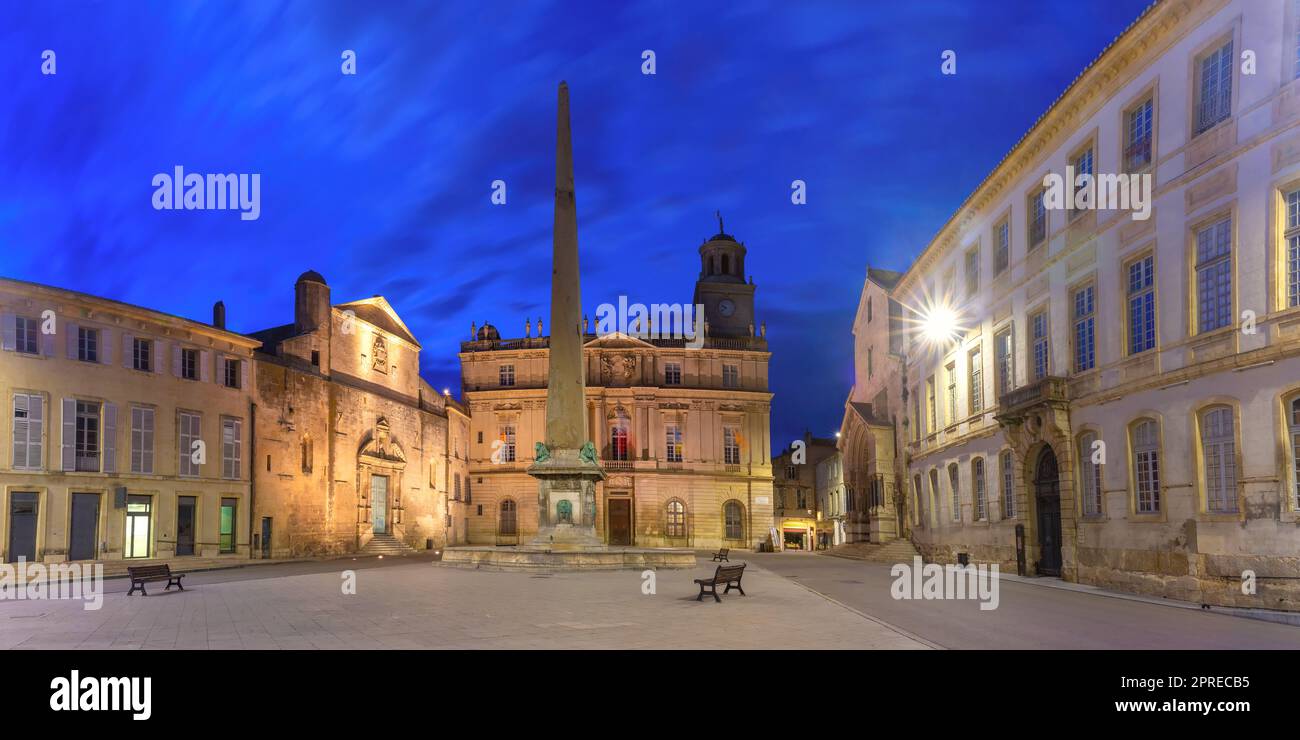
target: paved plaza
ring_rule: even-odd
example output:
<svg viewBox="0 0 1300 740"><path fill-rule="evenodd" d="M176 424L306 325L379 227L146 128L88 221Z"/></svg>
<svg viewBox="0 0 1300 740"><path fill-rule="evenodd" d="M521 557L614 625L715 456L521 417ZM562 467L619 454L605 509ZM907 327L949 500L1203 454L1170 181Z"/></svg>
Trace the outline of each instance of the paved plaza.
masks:
<svg viewBox="0 0 1300 740"><path fill-rule="evenodd" d="M751 563L743 579L747 597L733 591L718 604L708 597L697 603L694 578L712 575L715 567L703 560L694 570L658 571L653 595L643 594L641 571L605 571L544 574L457 569L423 559L381 564L370 559L287 565L276 575L267 567L195 574L187 580L187 591L162 593L160 584L149 597L126 596L126 581L108 581L102 609L86 612L79 601L0 601L0 649L469 649L674 648L909 649L929 647L924 643ZM356 595L342 594L342 572L355 568Z"/></svg>

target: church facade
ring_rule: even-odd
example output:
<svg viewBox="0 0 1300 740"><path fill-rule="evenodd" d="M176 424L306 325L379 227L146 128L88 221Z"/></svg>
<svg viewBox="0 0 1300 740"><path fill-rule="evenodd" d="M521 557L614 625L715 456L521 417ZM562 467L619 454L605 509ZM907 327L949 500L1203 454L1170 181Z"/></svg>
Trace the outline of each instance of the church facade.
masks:
<svg viewBox="0 0 1300 740"><path fill-rule="evenodd" d="M469 426L467 412L448 396L436 392L419 376L420 344L382 296L332 305L329 287L321 275L308 271L296 281L294 322L251 334L263 343L257 354L252 451L254 557L278 557L433 548L464 542L469 498L465 452Z"/></svg>
<svg viewBox="0 0 1300 740"><path fill-rule="evenodd" d="M701 269L694 294L695 305L703 307L702 342L680 337L658 336L653 323L624 332L603 332L584 320L583 353L587 429L607 478L596 486L597 531L605 544L648 547L751 548L768 541L774 523L767 343L762 325L755 327L754 284L745 280L745 246L721 232L699 247ZM471 340L461 344L462 391L470 413L469 474L474 491L467 526L469 544L523 544L537 532L537 480L525 473L545 436L549 338L524 321L524 337L506 339L490 324L474 328Z"/></svg>

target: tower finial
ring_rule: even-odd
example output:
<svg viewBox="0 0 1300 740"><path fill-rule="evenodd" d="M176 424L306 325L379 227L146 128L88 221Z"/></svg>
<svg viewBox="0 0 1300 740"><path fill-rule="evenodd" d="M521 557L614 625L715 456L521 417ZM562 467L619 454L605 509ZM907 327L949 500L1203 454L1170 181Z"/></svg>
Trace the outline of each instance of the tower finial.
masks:
<svg viewBox="0 0 1300 740"><path fill-rule="evenodd" d="M720 213L720 210L716 210L715 213L719 223L719 233L724 235L725 231L723 225L723 219Z"/></svg>

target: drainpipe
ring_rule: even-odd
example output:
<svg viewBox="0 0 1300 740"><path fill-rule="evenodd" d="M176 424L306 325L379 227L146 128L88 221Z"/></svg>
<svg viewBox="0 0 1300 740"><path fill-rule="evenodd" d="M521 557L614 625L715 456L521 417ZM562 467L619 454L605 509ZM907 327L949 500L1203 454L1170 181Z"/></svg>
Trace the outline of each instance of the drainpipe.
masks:
<svg viewBox="0 0 1300 740"><path fill-rule="evenodd" d="M256 403L250 400L249 405L250 428L249 455L250 466L249 471L249 526L250 560L254 556L251 551L256 524L255 510L255 471L257 463L256 442Z"/></svg>

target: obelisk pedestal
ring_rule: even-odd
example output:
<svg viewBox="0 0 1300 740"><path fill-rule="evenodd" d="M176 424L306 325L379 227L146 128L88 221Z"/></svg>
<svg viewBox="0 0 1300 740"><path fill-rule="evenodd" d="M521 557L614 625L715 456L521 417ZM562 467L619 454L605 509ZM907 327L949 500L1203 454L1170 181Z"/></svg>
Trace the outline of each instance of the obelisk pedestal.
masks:
<svg viewBox="0 0 1300 740"><path fill-rule="evenodd" d="M553 257L545 443L537 444L535 461L526 471L538 480L538 529L533 544L563 549L604 548L596 529L596 482L606 479L587 431L576 210L567 83L561 82L558 93L556 182L553 229Z"/></svg>

